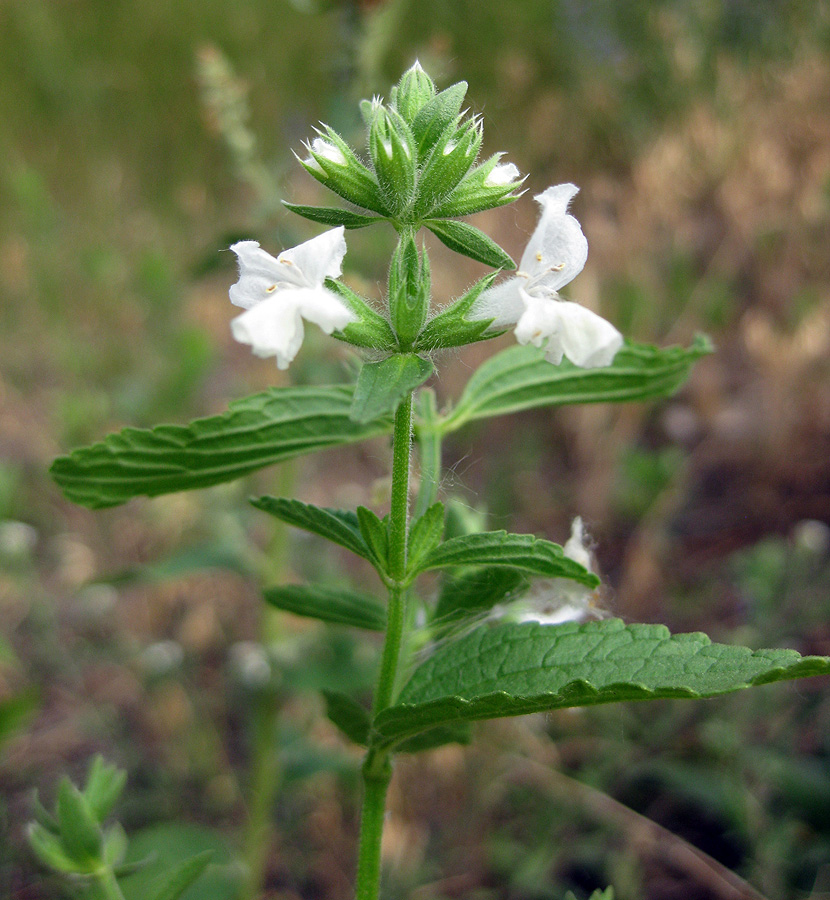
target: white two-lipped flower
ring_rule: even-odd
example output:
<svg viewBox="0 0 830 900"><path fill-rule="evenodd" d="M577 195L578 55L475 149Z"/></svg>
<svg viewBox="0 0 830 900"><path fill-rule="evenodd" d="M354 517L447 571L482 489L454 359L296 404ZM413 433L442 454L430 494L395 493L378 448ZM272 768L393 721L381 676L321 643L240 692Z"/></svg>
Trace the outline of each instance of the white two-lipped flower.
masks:
<svg viewBox="0 0 830 900"><path fill-rule="evenodd" d="M256 241L240 241L229 248L237 255L239 264L239 280L230 288L229 295L232 303L247 310L230 323L235 340L251 345L253 353L261 357L275 356L279 369L286 369L299 351L304 335L303 319L315 323L327 334L342 329L357 318L339 296L325 286L325 279L339 277L346 250L344 229L341 225L282 253L275 258L262 249Z"/></svg>
<svg viewBox="0 0 830 900"><path fill-rule="evenodd" d="M519 268L514 276L482 293L471 310L470 318L493 319L494 328L515 324L515 336L519 343L546 347L545 357L558 366L564 356L580 368L594 368L610 365L624 340L614 326L581 304L561 299L557 292L582 271L587 258L588 244L578 221L566 212L568 205L579 189L572 184L562 184L549 188L535 198L542 208L539 222L523 254Z"/></svg>

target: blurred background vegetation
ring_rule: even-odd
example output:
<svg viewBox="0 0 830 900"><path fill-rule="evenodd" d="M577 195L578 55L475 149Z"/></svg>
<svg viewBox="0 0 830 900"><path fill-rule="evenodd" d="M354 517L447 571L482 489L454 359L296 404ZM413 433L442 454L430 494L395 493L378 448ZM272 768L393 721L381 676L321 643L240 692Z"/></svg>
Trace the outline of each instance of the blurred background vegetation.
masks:
<svg viewBox="0 0 830 900"><path fill-rule="evenodd" d="M37 870L21 835L34 785L46 793L62 771L78 777L98 751L131 773L120 817L141 846L175 856L212 846L219 861L193 897L222 900L237 896L247 803L278 783L264 896L286 900L348 897L353 874L357 758L325 721L314 688L329 684L359 692L371 681L376 650L365 639L261 612L260 579L342 573L344 558L311 540L281 532L245 504L254 488L330 505L383 504L388 448L382 443L315 456L240 484L93 514L65 503L45 472L53 456L119 427L188 420L286 377L230 340L227 288L236 277L228 243L252 236L272 252L313 235L315 227L282 211L279 201L326 202L290 155L321 119L361 142L357 100L391 85L417 56L440 85L466 78L469 103L485 117L485 152L506 150L535 191L564 180L582 186L574 207L592 246L588 266L569 291L640 341L684 344L703 329L718 346L677 397L663 404L532 413L453 438L445 491L489 511L493 524L564 540L573 513L586 518L608 586L603 604L626 620L659 621L726 641L830 655L830 7L825 1L497 0L179 0L4 0L0 10L0 549L0 894L20 900L62 897L62 887ZM481 726L473 748L450 747L397 766L385 853L390 869L387 897L550 900L614 883L621 899L830 898L830 701L825 680L818 679L703 704L626 705ZM393 236L380 229L351 237L345 279L379 297ZM342 348L312 333L289 378L314 383L347 379L351 366ZM530 195L513 206L479 216L477 223L518 255L536 219ZM482 270L435 248L436 298L456 296ZM441 359L437 391L451 400L493 343ZM282 765L249 764L275 738ZM277 737L256 727L273 708L281 710Z"/></svg>

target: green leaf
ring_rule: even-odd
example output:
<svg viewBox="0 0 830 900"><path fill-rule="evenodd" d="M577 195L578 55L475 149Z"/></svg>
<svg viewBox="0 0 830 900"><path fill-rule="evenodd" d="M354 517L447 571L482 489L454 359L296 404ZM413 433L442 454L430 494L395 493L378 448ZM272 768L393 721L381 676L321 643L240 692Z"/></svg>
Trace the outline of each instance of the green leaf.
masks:
<svg viewBox="0 0 830 900"><path fill-rule="evenodd" d="M460 722L438 727L415 735L401 742L395 749L397 753L417 753L435 749L448 743L469 744L472 738L470 723L466 722Z"/></svg>
<svg viewBox="0 0 830 900"><path fill-rule="evenodd" d="M199 880L182 895L182 900L235 900L240 896L242 875L224 839L219 834L209 829L180 821L165 825L158 825L136 831L131 831L126 863L119 867L119 872L128 873L131 867L134 871L119 884L126 900L148 900L161 884L162 880L186 861L208 850L214 853L211 863Z"/></svg>
<svg viewBox="0 0 830 900"><path fill-rule="evenodd" d="M322 690L326 703L326 710L328 718L338 727L349 740L361 746L367 746L371 725L371 718L368 712L356 701L340 691Z"/></svg>
<svg viewBox="0 0 830 900"><path fill-rule="evenodd" d="M358 229L384 220L385 217L362 214L338 208L309 206L290 203L282 200L283 205L291 211L310 220L331 226L343 225L347 229Z"/></svg>
<svg viewBox="0 0 830 900"><path fill-rule="evenodd" d="M173 868L170 872L166 873L162 882L151 896L151 900L177 900L202 874L210 862L214 854L212 850L206 850L184 861Z"/></svg>
<svg viewBox="0 0 830 900"><path fill-rule="evenodd" d="M85 797L69 779L64 777L60 784L57 802L57 816L60 828L61 842L67 853L80 866L87 867L100 864L103 836L98 823Z"/></svg>
<svg viewBox="0 0 830 900"><path fill-rule="evenodd" d="M27 827L27 836L33 852L40 862L48 867L64 873L77 873L83 870L74 859L68 856L59 837L36 822L30 822Z"/></svg>
<svg viewBox="0 0 830 900"><path fill-rule="evenodd" d="M455 623L471 615L489 610L508 596L528 584L520 570L496 567L483 567L447 578L441 588L432 619L435 625L442 626Z"/></svg>
<svg viewBox="0 0 830 900"><path fill-rule="evenodd" d="M56 818L43 805L40 799L38 790L35 787L32 797L32 811L38 824L55 835L59 835L60 827Z"/></svg>
<svg viewBox="0 0 830 900"><path fill-rule="evenodd" d="M444 529L444 507L442 503L438 502L429 507L423 515L414 521L411 527L408 544L407 565L408 575L413 576L421 570L421 563L428 554L433 551L441 540Z"/></svg>
<svg viewBox="0 0 830 900"><path fill-rule="evenodd" d="M150 430L128 429L55 460L50 472L69 500L91 508L114 506L140 495L156 496L161 494L206 487L240 478L258 469L305 453L362 440L391 430L391 418L360 424L349 418L353 389L349 386L302 386L272 389L232 403L225 414L196 420L187 425L163 425Z"/></svg>
<svg viewBox="0 0 830 900"><path fill-rule="evenodd" d="M352 345L385 352L395 352L398 348L398 340L387 319L374 310L371 304L341 282L328 277L325 282L327 287L341 297L351 310L359 319L355 322L351 322L341 331L334 331L333 336Z"/></svg>
<svg viewBox="0 0 830 900"><path fill-rule="evenodd" d="M332 542L350 550L357 555L371 561L372 554L362 537L356 514L351 511L319 507L296 500L269 496L263 496L250 501L253 506L286 523L323 537Z"/></svg>
<svg viewBox="0 0 830 900"><path fill-rule="evenodd" d="M455 408L443 423L445 433L454 430L469 421L533 408L577 403L634 401L671 394L682 385L695 361L713 351L707 337L698 336L689 348L673 347L662 349L647 345L627 343L618 353L610 367L581 369L566 360L556 367L544 358L544 350L530 346L515 346L496 354L482 365L469 380Z"/></svg>
<svg viewBox="0 0 830 900"><path fill-rule="evenodd" d="M126 783L126 772L111 764L106 763L101 755L97 755L92 762L83 792L87 802L93 814L99 822L103 822L110 813L122 792Z"/></svg>
<svg viewBox="0 0 830 900"><path fill-rule="evenodd" d="M510 256L497 244L483 232L469 224L450 219L431 219L423 222L448 248L497 269L515 269L516 265Z"/></svg>
<svg viewBox="0 0 830 900"><path fill-rule="evenodd" d="M380 713L373 724L381 745L389 745L431 727L459 722L517 715L555 709L631 700L711 697L748 687L782 680L830 673L830 658L801 656L791 649L758 650L712 643L703 633L673 635L662 625L626 624L619 620L542 625L536 623L506 624L480 628L457 640L443 645L415 671L394 706Z"/></svg>
<svg viewBox="0 0 830 900"><path fill-rule="evenodd" d="M386 612L384 607L373 597L341 588L328 588L319 586L285 585L265 589L263 596L269 604L285 611L335 624L352 626L382 632L386 626Z"/></svg>
<svg viewBox="0 0 830 900"><path fill-rule="evenodd" d="M362 424L369 423L393 411L404 397L427 380L434 371L433 363L414 354L397 354L375 363L365 363L362 368L358 377L350 414L353 421Z"/></svg>
<svg viewBox="0 0 830 900"><path fill-rule="evenodd" d="M125 856L128 845L128 838L122 826L116 822L107 829L104 835L103 848L103 859L106 865L113 869L117 868Z"/></svg>
<svg viewBox="0 0 830 900"><path fill-rule="evenodd" d="M460 298L429 320L419 334L413 348L417 352L431 352L438 349L459 346L493 338L503 334L503 330L488 330L492 320L470 320L466 318L474 302L483 291L490 286L499 273L493 272L481 279Z"/></svg>
<svg viewBox="0 0 830 900"><path fill-rule="evenodd" d="M589 900L614 900L615 895L612 887L609 887L604 890L595 890L590 896ZM576 896L571 892L569 891L565 896L564 900L577 900Z"/></svg>
<svg viewBox="0 0 830 900"><path fill-rule="evenodd" d="M504 531L464 535L450 539L437 547L422 562L420 568L424 570L470 565L505 566L548 578L559 577L572 579L592 588L599 584L599 579L575 561L564 555L562 547L552 542L529 535L512 534Z"/></svg>
<svg viewBox="0 0 830 900"><path fill-rule="evenodd" d="M386 522L378 518L376 514L367 508L360 506L357 510L357 519L361 534L371 554L370 560L381 573L385 573L388 568L388 526Z"/></svg>

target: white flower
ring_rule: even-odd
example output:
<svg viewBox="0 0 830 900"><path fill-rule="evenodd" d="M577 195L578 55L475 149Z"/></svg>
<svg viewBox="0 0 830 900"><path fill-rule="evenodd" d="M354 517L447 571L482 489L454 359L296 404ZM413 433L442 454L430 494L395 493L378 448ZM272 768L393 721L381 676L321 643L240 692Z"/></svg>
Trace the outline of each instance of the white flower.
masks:
<svg viewBox="0 0 830 900"><path fill-rule="evenodd" d="M483 293L472 310L471 318L494 319L493 328L516 324L515 333L518 343L542 346L546 343L546 358L558 365L564 356L581 368L609 366L623 342L622 336L613 325L583 306L560 298L557 292L581 272L587 258L588 245L578 221L567 213L567 206L579 189L570 183L551 187L535 198L542 208L540 220L524 252L516 275Z"/></svg>
<svg viewBox="0 0 830 900"><path fill-rule="evenodd" d="M279 369L286 369L298 352L304 336L303 319L314 323L329 334L356 320L355 316L335 293L324 286L325 278L339 276L346 249L344 228L340 225L294 248L282 252L276 259L265 251L254 241L241 241L230 248L238 257L240 274L239 279L229 290L231 302L247 311L230 322L234 339L251 345L255 355L262 357L275 356Z"/></svg>

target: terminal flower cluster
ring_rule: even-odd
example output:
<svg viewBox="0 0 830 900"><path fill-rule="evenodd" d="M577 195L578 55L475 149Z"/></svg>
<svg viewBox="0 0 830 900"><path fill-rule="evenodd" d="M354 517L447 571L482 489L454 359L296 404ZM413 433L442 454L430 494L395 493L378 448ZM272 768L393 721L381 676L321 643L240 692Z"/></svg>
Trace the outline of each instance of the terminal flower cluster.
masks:
<svg viewBox="0 0 830 900"><path fill-rule="evenodd" d="M368 160L364 161L334 129L324 125L306 146L306 156L298 160L311 175L350 204L350 209L285 205L307 218L336 227L274 258L252 240L232 245L239 261L239 281L230 289L231 302L247 310L232 322L234 338L250 345L257 356L273 356L282 370L294 359L303 340L305 320L345 341L379 352L423 353L495 337L511 325L519 343L544 347L546 359L557 366L565 358L582 369L609 366L624 341L615 327L585 306L561 298L558 292L583 270L589 247L578 221L566 210L579 189L570 183L551 187L535 197L541 208L540 218L515 274L493 287L491 275L437 314L432 312L427 251L416 246L415 235L423 225L451 249L500 270L516 269L508 254L483 232L458 219L479 211L517 200L523 180L515 164L502 161L502 152L477 163L483 136L481 119L461 111L467 84L461 81L440 92L417 62L392 90L388 104L376 97L361 104L367 131ZM346 250L345 229L360 228L387 220L400 235L390 271L385 316L378 316L371 304L337 282Z"/></svg>

